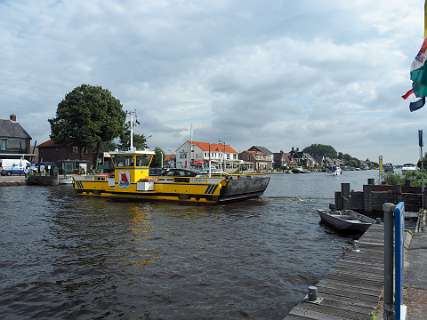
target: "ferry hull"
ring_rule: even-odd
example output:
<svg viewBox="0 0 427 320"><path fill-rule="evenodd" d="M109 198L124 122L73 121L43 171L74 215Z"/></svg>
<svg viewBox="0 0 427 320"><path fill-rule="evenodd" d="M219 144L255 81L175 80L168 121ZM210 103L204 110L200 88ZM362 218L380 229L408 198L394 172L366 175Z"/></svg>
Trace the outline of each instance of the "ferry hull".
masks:
<svg viewBox="0 0 427 320"><path fill-rule="evenodd" d="M190 178L186 179L180 178L173 179L163 178L159 178L155 181L153 190L147 191L140 190L137 183L130 184L124 188L106 181L101 181L78 179L73 182L74 189L81 195L105 197L116 199L147 201L170 201L188 203L212 204L243 200L261 196L267 187L270 178L266 176L229 176L225 178Z"/></svg>

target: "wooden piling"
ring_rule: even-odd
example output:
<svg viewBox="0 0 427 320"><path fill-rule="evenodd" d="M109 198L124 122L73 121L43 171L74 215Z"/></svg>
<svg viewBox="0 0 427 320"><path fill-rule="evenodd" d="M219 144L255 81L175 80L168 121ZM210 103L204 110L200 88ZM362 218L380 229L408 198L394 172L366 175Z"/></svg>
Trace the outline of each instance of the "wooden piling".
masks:
<svg viewBox="0 0 427 320"><path fill-rule="evenodd" d="M344 210L351 209L350 189L350 183L341 183L341 195L342 199L343 207Z"/></svg>

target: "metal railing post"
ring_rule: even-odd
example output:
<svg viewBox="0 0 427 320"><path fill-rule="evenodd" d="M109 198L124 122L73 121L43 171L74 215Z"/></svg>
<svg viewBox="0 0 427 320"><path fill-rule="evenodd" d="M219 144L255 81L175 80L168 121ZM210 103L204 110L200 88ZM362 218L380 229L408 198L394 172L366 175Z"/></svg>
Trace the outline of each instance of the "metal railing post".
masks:
<svg viewBox="0 0 427 320"><path fill-rule="evenodd" d="M383 203L384 221L384 320L390 320L394 319L394 315L393 311L394 307L393 300L393 252L394 254L393 245L393 213L395 205L391 203Z"/></svg>

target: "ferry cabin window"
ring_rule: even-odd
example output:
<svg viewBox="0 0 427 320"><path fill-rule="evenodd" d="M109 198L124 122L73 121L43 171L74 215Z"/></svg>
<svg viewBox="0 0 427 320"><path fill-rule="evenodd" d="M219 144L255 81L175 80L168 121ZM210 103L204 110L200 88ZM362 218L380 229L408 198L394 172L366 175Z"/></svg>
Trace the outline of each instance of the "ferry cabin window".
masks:
<svg viewBox="0 0 427 320"><path fill-rule="evenodd" d="M149 164L152 156L150 155L140 155L136 156L136 166L138 166L147 167Z"/></svg>
<svg viewBox="0 0 427 320"><path fill-rule="evenodd" d="M118 157L113 158L114 163L116 167L126 167L133 166L133 159L130 157L116 156Z"/></svg>

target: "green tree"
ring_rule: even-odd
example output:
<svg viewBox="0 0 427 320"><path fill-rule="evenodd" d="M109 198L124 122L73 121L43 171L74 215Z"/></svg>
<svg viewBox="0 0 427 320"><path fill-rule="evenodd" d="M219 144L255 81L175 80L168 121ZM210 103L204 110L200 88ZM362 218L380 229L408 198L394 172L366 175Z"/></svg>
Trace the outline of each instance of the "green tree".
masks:
<svg viewBox="0 0 427 320"><path fill-rule="evenodd" d="M313 144L303 149L303 152L310 154L313 157L319 161L320 160L324 157L328 157L334 159L337 157L337 153L335 149L331 146L329 145L317 144Z"/></svg>
<svg viewBox="0 0 427 320"><path fill-rule="evenodd" d="M165 154L163 150L159 147L156 147L154 151L155 151L155 154L152 161L150 166L154 168L158 168L162 167L162 158L164 161L164 156Z"/></svg>
<svg viewBox="0 0 427 320"><path fill-rule="evenodd" d="M95 149L97 156L103 143L109 143L115 138L121 135L125 127L125 123L126 115L120 102L117 98L113 97L110 91L98 86L93 86L84 84L70 91L58 105L55 118L49 119L51 127L51 138L56 143L73 145L78 147L79 153L81 159L83 150L91 149Z"/></svg>

